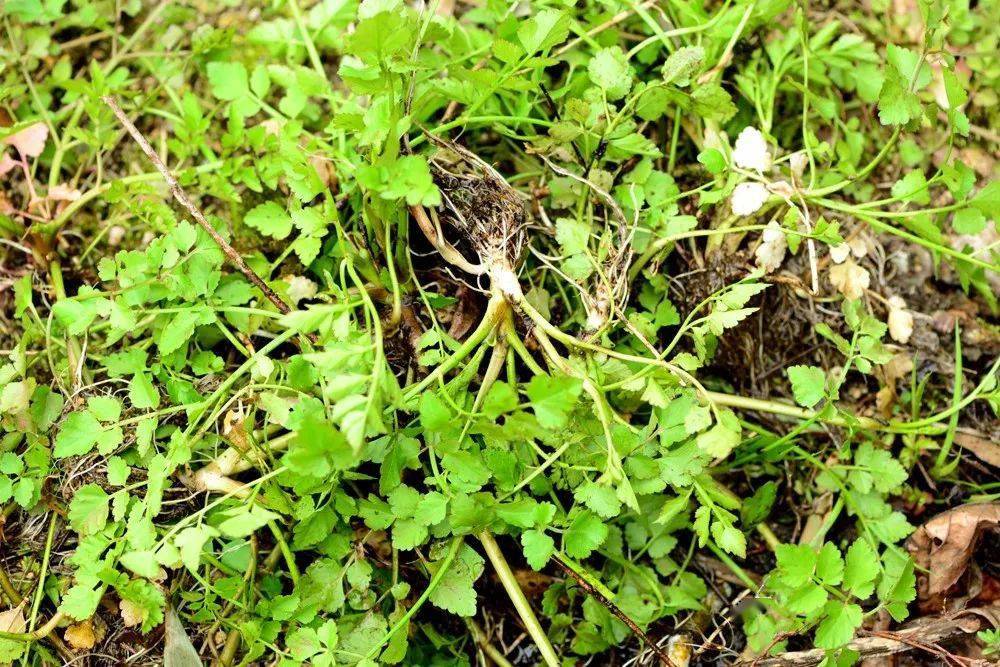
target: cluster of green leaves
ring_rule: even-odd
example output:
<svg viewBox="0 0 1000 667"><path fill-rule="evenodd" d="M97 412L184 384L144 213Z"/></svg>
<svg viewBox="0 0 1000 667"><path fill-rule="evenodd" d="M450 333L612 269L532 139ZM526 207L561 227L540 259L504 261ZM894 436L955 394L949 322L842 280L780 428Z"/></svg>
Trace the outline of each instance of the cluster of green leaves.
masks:
<svg viewBox="0 0 1000 667"><path fill-rule="evenodd" d="M808 633L833 663L866 616L883 608L901 621L913 596L914 566L897 545L914 529L891 500L904 492L909 470L893 454L894 440L841 408L840 391L851 374L871 375L891 358L884 325L861 300L843 303L843 326L817 325L816 332L844 357L838 373L805 363L786 368L791 397L808 413L789 434L774 435L707 391L732 389L710 371L722 338L750 318L768 284L759 271L719 285L684 308L659 261L686 239L709 236L705 249L735 248L749 230L735 227L726 201L747 176L732 164L729 137L754 124L773 142L778 171L798 187L795 201L774 195L762 212L782 224L790 251L804 259L808 243L836 246L848 215L923 245L952 264L962 284L996 307L987 272L999 254L950 245L952 233L972 237L1000 218L1000 191L951 153L930 173L921 129L940 131L949 147L961 145L984 113L944 45L987 41L976 24L997 2L974 14L960 3L920 2L925 31L919 39L878 45L837 19L815 26L787 1L662 4L672 30L643 5L616 2L540 3L525 16L493 1L447 16L395 0L325 0L254 7L253 28L242 34L191 7L162 4L9 0L0 98L19 123L43 122L53 134L28 172L47 193L68 182L84 192L57 212L32 208L34 218L0 212L0 228L14 245L28 242L40 269L15 281L11 313L19 334L0 369L0 505L36 513L61 504L74 547L43 585L54 607L74 622L91 618L107 595L118 600L123 621L146 632L161 624L171 603L191 627L224 627L240 638L241 659L297 664L467 664L470 645L420 609L425 602L464 620L476 617L486 564L473 539L485 533L502 536L509 555L540 571L555 557L587 578L639 625L707 607L708 585L690 566L693 551L708 548L739 570L779 497L776 463L804 466L808 474L789 494L830 494L859 537L849 544L825 533L810 544L780 544L758 605L743 620L754 651L780 651L791 633ZM425 264L407 209L446 203L432 175L433 139L458 134L535 201L539 220L520 268L529 305L580 342L559 364L488 331L473 347L454 324L472 301ZM154 129L157 147L214 226L294 310L281 315L243 275L229 269L210 235L167 205L157 172L136 172L102 95L126 98ZM626 642L631 630L572 580L555 580L540 600L549 638L565 653L589 657ZM105 61L81 59L59 42L77 33L116 44ZM880 200L872 171L899 140L900 178ZM819 421L839 425L845 437L816 454L808 427ZM414 364L392 354L405 345L404 308L426 329L414 343ZM738 495L738 470L752 472L753 494ZM786 165L793 150L808 158L809 174ZM997 80L996 62L978 55L988 82ZM135 31L119 44L118 19ZM187 484L207 499L191 505Z"/></svg>
<svg viewBox="0 0 1000 667"><path fill-rule="evenodd" d="M786 637L815 627L814 646L830 650L838 649L851 640L866 615L884 609L899 621L907 617L907 604L915 598L915 578L913 564L906 554L890 547L880 555L865 539L858 539L842 552L834 543L826 542L819 548L809 545L779 545L776 549L777 567L767 578L766 588L770 595L762 600L762 609L750 615L747 624L749 641L755 650L763 651L783 648ZM839 655L833 654L829 664L850 664L859 656L845 648ZM879 603L867 613L859 605L874 595Z"/></svg>

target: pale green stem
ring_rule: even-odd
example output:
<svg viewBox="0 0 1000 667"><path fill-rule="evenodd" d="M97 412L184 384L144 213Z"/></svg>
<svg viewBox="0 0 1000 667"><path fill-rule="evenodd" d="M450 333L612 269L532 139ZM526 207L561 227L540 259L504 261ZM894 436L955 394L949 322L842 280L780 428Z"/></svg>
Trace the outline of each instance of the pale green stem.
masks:
<svg viewBox="0 0 1000 667"><path fill-rule="evenodd" d="M536 644L547 667L560 667L560 662L557 654L524 594L492 534L483 531L478 536L497 575L508 594L517 612L529 635Z"/></svg>
<svg viewBox="0 0 1000 667"><path fill-rule="evenodd" d="M454 537L448 552L422 593L408 610L378 642L374 643L365 657L368 660L373 660L383 646L408 625L411 618L427 600L441 582L449 570L451 564L457 555L463 543L463 537Z"/></svg>

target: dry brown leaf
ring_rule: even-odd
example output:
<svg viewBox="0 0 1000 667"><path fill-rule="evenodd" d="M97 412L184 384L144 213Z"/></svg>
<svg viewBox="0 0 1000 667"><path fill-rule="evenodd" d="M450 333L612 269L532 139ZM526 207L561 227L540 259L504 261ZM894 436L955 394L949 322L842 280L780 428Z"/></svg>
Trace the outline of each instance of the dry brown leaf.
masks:
<svg viewBox="0 0 1000 667"><path fill-rule="evenodd" d="M5 144L12 146L24 157L35 157L39 155L44 148L48 134L48 127L42 122L36 122L2 139Z"/></svg>
<svg viewBox="0 0 1000 667"><path fill-rule="evenodd" d="M687 667L690 663L692 655L692 641L690 636L685 634L678 634L670 637L667 646L667 654L675 667Z"/></svg>
<svg viewBox="0 0 1000 667"><path fill-rule="evenodd" d="M448 332L450 336L456 339L462 339L479 320L481 310L471 290L463 285L460 285L456 294L458 300Z"/></svg>
<svg viewBox="0 0 1000 667"><path fill-rule="evenodd" d="M0 631L12 633L23 633L26 629L26 622L24 617L22 604L6 611L0 613Z"/></svg>
<svg viewBox="0 0 1000 667"><path fill-rule="evenodd" d="M552 576L526 569L517 569L514 574L521 588L529 598L539 598L555 580Z"/></svg>
<svg viewBox="0 0 1000 667"><path fill-rule="evenodd" d="M964 449L969 451L981 460L993 466L1000 468L1000 444L992 441L969 434L961 433L955 435L954 441Z"/></svg>
<svg viewBox="0 0 1000 667"><path fill-rule="evenodd" d="M927 575L920 578L919 593L921 599L925 600L942 595L952 587L965 572L980 535L984 530L996 530L1000 524L1000 503L985 503L961 506L937 515L920 527L908 540L907 547L919 569L927 570Z"/></svg>
<svg viewBox="0 0 1000 667"><path fill-rule="evenodd" d="M898 380L909 375L913 368L913 360L909 354L898 353L890 361L877 368L876 372L882 381L882 386L876 396L876 405L881 415L886 418L890 417L893 406L897 396L896 387Z"/></svg>
<svg viewBox="0 0 1000 667"><path fill-rule="evenodd" d="M864 636L858 637L849 642L844 648L857 652L865 659L878 658L893 660L892 664L943 664L936 661L930 663L925 660L930 654L916 654L910 659L897 660L894 655L924 649L937 643L966 637L997 623L998 607L993 606L961 611L943 616L918 618L896 631L867 630ZM803 667L816 665L827 659L828 652L821 648L787 652L767 657L761 656L745 657L734 663L738 667L750 666L759 667ZM969 661L969 665L988 664L980 661ZM967 664L956 660L953 664Z"/></svg>
<svg viewBox="0 0 1000 667"><path fill-rule="evenodd" d="M314 155L309 158L309 162L313 167L319 176L324 185L330 187L335 191L338 182L335 167L332 160L322 156Z"/></svg>
<svg viewBox="0 0 1000 667"><path fill-rule="evenodd" d="M127 600L122 600L120 604L120 614L125 625L129 627L135 626L141 624L145 618L145 611L140 607Z"/></svg>
<svg viewBox="0 0 1000 667"><path fill-rule="evenodd" d="M71 625L67 628L64 634L64 638L71 647L77 650L89 650L95 646L97 639L91 619Z"/></svg>

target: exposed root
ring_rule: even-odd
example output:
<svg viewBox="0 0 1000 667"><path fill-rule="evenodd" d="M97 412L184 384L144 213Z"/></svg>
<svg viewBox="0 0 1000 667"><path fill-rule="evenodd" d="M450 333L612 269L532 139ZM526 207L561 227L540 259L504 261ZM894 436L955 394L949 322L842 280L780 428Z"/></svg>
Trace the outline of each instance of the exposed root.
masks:
<svg viewBox="0 0 1000 667"><path fill-rule="evenodd" d="M431 136L440 149L430 162L435 182L441 192L444 204L433 216L457 231L460 239L478 255L482 269L470 273L488 273L492 279L494 271L512 271L517 266L525 244L525 205L520 196L493 167L460 145ZM460 269L465 261L463 257L461 262L454 263ZM441 226L437 225L434 230L435 234Z"/></svg>

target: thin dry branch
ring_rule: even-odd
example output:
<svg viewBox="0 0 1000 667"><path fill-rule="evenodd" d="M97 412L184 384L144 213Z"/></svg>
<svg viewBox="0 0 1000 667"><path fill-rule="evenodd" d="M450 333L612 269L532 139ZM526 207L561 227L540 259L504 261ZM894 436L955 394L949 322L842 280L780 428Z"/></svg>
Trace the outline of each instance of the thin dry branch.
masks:
<svg viewBox="0 0 1000 667"><path fill-rule="evenodd" d="M859 653L861 658L874 658L907 652L916 649L935 652L938 643L975 633L991 625L988 619L997 607L989 607L978 610L967 610L960 615L929 619L921 619L897 631L871 631L868 636L857 638L844 647ZM742 660L736 666L773 667L804 667L819 664L827 654L822 648L802 651L788 652L777 656Z"/></svg>
<svg viewBox="0 0 1000 667"><path fill-rule="evenodd" d="M593 597L604 606L617 618L630 628L633 633L640 638L659 659L663 665L670 667L677 667L664 650L643 631L636 623L611 601L558 557L553 557L554 562L565 572L572 577L585 592Z"/></svg>
<svg viewBox="0 0 1000 667"><path fill-rule="evenodd" d="M173 196L191 215L195 220L211 237L227 257L244 275L250 281L262 291L265 296L281 313L285 314L291 311L290 306L282 300L246 262L238 252L218 233L192 201L187 196L154 149L122 110L114 98L110 96L105 96L101 99L109 106L117 118L164 178Z"/></svg>

